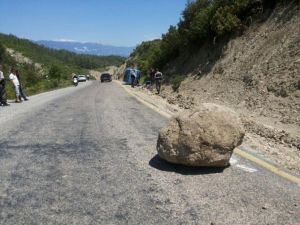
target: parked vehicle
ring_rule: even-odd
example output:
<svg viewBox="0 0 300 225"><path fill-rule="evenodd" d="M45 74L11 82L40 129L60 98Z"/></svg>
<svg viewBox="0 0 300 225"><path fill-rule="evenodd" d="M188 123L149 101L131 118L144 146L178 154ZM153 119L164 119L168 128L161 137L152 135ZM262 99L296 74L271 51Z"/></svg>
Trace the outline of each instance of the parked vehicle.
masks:
<svg viewBox="0 0 300 225"><path fill-rule="evenodd" d="M133 71L134 71L134 72L136 75L135 81L137 84L140 78L141 74L141 72L139 70L131 68L126 68L124 72L124 76L123 80L126 84L131 85L133 81L132 82L132 78L131 75Z"/></svg>
<svg viewBox="0 0 300 225"><path fill-rule="evenodd" d="M104 81L111 82L112 81L112 77L111 74L107 73L103 73L103 75L102 73L100 79L101 81L102 82L106 82Z"/></svg>
<svg viewBox="0 0 300 225"><path fill-rule="evenodd" d="M78 75L78 82L86 82L87 80L86 76L84 75Z"/></svg>

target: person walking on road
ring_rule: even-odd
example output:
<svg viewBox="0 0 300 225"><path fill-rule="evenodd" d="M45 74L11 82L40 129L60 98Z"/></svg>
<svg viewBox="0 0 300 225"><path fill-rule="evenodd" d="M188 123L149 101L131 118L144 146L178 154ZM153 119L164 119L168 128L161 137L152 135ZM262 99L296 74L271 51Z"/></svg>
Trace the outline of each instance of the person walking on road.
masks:
<svg viewBox="0 0 300 225"><path fill-rule="evenodd" d="M156 86L157 94L160 94L161 85L163 77L162 73L157 69L156 69L154 77Z"/></svg>
<svg viewBox="0 0 300 225"><path fill-rule="evenodd" d="M15 68L14 70L12 67L11 72L9 76L9 80L10 79L14 87L16 97L16 101L14 102L18 103L21 103L20 94L20 86L19 88L20 84L19 81L15 73Z"/></svg>
<svg viewBox="0 0 300 225"><path fill-rule="evenodd" d="M0 63L0 106L9 106L9 103L8 105L7 101L5 86L5 78L2 70L2 66Z"/></svg>
<svg viewBox="0 0 300 225"><path fill-rule="evenodd" d="M26 95L25 95L23 90L22 87L20 74L18 70L16 70L16 75L19 81L19 86L20 96L20 100L22 100L22 97L26 102L28 99Z"/></svg>

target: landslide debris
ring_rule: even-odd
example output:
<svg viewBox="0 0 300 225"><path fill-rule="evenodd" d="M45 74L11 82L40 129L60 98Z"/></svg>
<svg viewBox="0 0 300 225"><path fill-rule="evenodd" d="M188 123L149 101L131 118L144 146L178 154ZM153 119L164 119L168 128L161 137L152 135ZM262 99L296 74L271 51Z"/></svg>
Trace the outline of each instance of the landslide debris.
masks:
<svg viewBox="0 0 300 225"><path fill-rule="evenodd" d="M157 143L157 150L160 157L172 163L181 164L189 166L198 166L225 167L229 165L229 161L235 147L239 146L242 142L245 134L244 130L238 115L226 107L209 103L201 105L198 109L183 111L172 118L160 131Z"/></svg>

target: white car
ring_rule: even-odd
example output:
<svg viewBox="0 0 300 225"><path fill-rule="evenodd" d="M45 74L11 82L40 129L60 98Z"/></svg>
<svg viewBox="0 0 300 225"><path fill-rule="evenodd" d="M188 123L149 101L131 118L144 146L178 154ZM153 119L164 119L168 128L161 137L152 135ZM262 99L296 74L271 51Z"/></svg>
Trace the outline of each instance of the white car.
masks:
<svg viewBox="0 0 300 225"><path fill-rule="evenodd" d="M78 82L86 82L87 80L86 76L84 75L78 75Z"/></svg>

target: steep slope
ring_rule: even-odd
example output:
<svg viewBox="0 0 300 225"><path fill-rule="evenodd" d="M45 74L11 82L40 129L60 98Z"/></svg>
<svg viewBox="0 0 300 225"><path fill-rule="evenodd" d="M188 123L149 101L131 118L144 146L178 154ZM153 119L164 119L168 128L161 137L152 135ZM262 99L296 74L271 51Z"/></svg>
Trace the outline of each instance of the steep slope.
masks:
<svg viewBox="0 0 300 225"><path fill-rule="evenodd" d="M300 68L300 12L299 3L292 1L288 4L278 4L264 20L253 20L248 29L241 35L208 43L200 48L196 53L181 55L164 66L164 73L166 80L161 93L161 97L165 98L169 103L178 105L182 108L193 108L204 102L211 102L231 107L241 115L248 133L246 141L248 145L267 154L271 158L290 169L300 170ZM175 89L173 77L181 77Z"/></svg>
<svg viewBox="0 0 300 225"><path fill-rule="evenodd" d="M268 117L274 119L279 123L286 124L290 124L300 126L300 119L299 115L300 109L300 43L299 39L300 33L300 12L299 7L295 8L288 7L284 8L277 8L267 21L261 24L255 24L243 35L231 40L225 47L220 58L214 62L211 62L209 57L203 57L205 49L199 52L192 61L207 62L203 65L201 63L188 74L187 78L182 83L177 92L169 91L164 95L171 101L176 102L187 108L192 105L196 105L204 101L211 101L224 104L225 103L237 109L246 110L250 115L254 115L257 119L261 117ZM188 68L190 61L186 64L181 64L182 70ZM183 102L180 96L186 96ZM177 60L174 64L178 64Z"/></svg>
<svg viewBox="0 0 300 225"><path fill-rule="evenodd" d="M162 95L168 102L179 105L184 108L196 107L203 102L211 102L229 106L241 114L248 132L253 134L249 143L255 148L269 154L271 158L289 168L299 170L300 148L300 35L300 12L299 7L291 7L277 8L265 23L254 25L243 35L232 40L225 46L220 58L213 62L204 48L189 61L180 64L180 58L172 64L165 73L174 73L185 74L186 78L181 84L177 91L173 91L172 86L165 86Z"/></svg>

